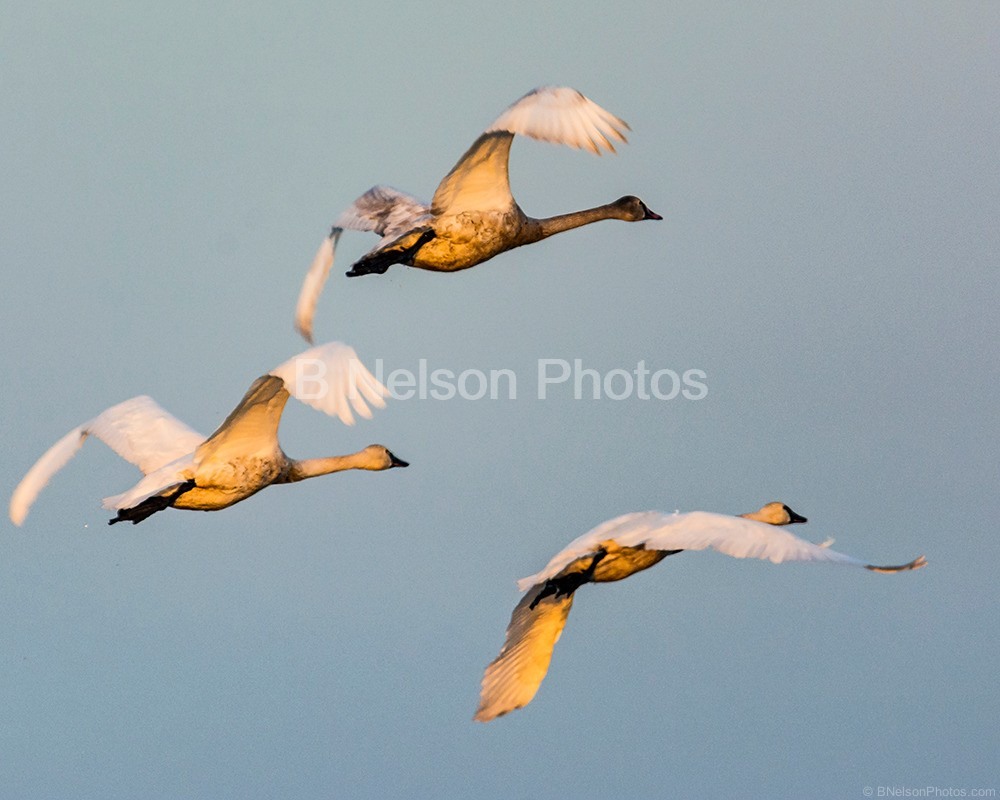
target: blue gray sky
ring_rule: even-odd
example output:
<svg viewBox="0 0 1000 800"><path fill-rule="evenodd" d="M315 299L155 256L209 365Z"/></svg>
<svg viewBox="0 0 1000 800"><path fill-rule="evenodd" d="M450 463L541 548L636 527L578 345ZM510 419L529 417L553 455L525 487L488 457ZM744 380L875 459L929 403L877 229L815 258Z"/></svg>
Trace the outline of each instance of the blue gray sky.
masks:
<svg viewBox="0 0 1000 800"><path fill-rule="evenodd" d="M480 131L512 101L539 84L573 85L633 126L629 145L604 158L521 139L513 147L510 179L522 208L541 217L637 194L665 218L661 223L592 225L451 276L393 267L384 277L332 278L318 308L316 337L350 342L372 368L513 371L518 381L515 399L399 400L353 428L291 403L280 431L286 452L306 458L384 442L413 467L382 474L346 474L270 490L217 515L167 511L138 526L108 528L99 500L134 483L134 469L92 441L42 494L23 528L0 522L0 706L0 787L15 798L485 797L861 797L864 787L999 788L997 546L997 265L1000 207L1000 7L992 3L685 3L469 4L181 3L79 4L60 1L9 6L0 20L4 290L2 294L4 459L0 484L10 489L51 442L111 404L144 392L199 431L213 431L253 379L302 349L291 315L303 273L334 216L360 193L380 181L425 198ZM583 587L540 694L528 708L484 726L471 722L483 667L498 653L520 577L536 572L566 542L615 514L653 508L741 513L777 498L811 519L796 531L858 557L889 564L926 553L928 569L892 577L822 565L771 565L704 553L682 555L622 584ZM575 399L569 383L536 395L539 359L562 359L595 370L702 370L708 395L699 400ZM375 238L345 234L339 267L365 252Z"/></svg>

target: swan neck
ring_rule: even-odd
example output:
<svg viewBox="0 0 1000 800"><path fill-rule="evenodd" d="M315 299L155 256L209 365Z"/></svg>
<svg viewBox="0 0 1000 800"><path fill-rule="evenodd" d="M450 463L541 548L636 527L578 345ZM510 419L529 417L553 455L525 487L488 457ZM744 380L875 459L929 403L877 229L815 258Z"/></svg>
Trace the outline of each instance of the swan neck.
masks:
<svg viewBox="0 0 1000 800"><path fill-rule="evenodd" d="M539 238L543 238L605 219L622 219L621 214L614 204L606 204L601 206L542 219L538 220L540 234Z"/></svg>
<svg viewBox="0 0 1000 800"><path fill-rule="evenodd" d="M327 457L299 460L293 460L288 478L288 482L293 482L346 470L357 469L364 469L360 452L348 455Z"/></svg>

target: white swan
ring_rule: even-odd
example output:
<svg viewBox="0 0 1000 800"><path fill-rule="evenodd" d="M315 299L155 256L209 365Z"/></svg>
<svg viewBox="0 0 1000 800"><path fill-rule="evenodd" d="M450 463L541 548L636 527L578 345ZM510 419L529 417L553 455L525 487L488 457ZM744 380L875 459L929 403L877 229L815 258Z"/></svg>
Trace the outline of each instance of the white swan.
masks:
<svg viewBox="0 0 1000 800"><path fill-rule="evenodd" d="M381 445L372 445L352 455L302 460L289 459L282 450L276 435L285 404L290 395L328 414L338 416L346 425L354 424L352 410L367 419L372 415L367 403L382 409L387 391L361 363L352 347L336 342L309 349L254 381L239 404L208 439L169 414L146 395L121 402L65 435L38 460L15 489L9 507L10 519L21 526L35 499L54 474L72 458L89 435L96 436L146 475L129 491L104 499L104 507L119 512L108 524L127 520L136 523L167 507L209 511L225 508L274 483L287 483L347 469L379 470L409 466Z"/></svg>
<svg viewBox="0 0 1000 800"><path fill-rule="evenodd" d="M450 272L470 268L500 253L604 218L631 221L662 219L637 198L628 196L603 206L540 220L526 216L512 197L508 177L508 155L515 134L587 150L600 155L603 148L614 152L613 141L624 142L628 125L575 90L567 87L541 87L520 98L486 129L440 183L430 204L382 184L371 188L340 215L318 251L302 285L296 311L295 328L311 343L315 306L334 261L335 247L343 230L372 231L382 238L375 248L353 265L347 276L385 272L390 265L399 263L427 270Z"/></svg>
<svg viewBox="0 0 1000 800"><path fill-rule="evenodd" d="M486 722L530 703L548 671L553 649L560 636L572 605L574 592L584 583L622 580L684 550L713 549L733 557L767 559L775 563L790 561L820 561L860 566L876 572L895 572L918 569L927 564L923 556L901 566L873 566L772 527L807 521L782 503L769 503L756 512L738 517L700 511L668 514L654 511L628 514L603 523L558 552L541 572L518 581L519 589L527 592L513 611L500 654L486 669L482 680L480 705L473 719Z"/></svg>

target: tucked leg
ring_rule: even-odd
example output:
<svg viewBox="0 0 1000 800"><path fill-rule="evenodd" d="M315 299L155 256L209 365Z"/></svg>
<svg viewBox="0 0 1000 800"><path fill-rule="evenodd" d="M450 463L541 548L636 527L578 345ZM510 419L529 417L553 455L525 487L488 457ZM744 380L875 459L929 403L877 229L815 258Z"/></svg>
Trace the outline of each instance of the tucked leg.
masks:
<svg viewBox="0 0 1000 800"><path fill-rule="evenodd" d="M382 274L393 264L410 264L422 246L435 237L434 229L426 228L411 245L397 247L393 244L365 256L353 265L350 271L346 272L347 277L355 277L371 273Z"/></svg>
<svg viewBox="0 0 1000 800"><path fill-rule="evenodd" d="M602 548L595 553L586 569L582 571L575 571L549 579L530 605L528 609L533 610L540 601L550 595L554 595L557 599L562 596L573 594L580 586L592 580L597 566L604 557L608 554L606 550Z"/></svg>
<svg viewBox="0 0 1000 800"><path fill-rule="evenodd" d="M148 498L132 508L119 509L115 518L110 519L107 524L111 525L124 521L129 521L136 525L150 516L171 506L184 493L195 487L195 481L191 480L184 483L178 484L171 491Z"/></svg>

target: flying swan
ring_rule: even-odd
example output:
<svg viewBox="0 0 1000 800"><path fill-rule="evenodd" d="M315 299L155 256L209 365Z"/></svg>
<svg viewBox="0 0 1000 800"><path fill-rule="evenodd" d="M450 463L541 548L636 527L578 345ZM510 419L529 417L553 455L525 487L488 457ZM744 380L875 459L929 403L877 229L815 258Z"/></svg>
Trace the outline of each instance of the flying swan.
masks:
<svg viewBox="0 0 1000 800"><path fill-rule="evenodd" d="M353 265L347 276L382 273L396 263L432 271L451 272L470 268L514 247L530 244L560 232L605 219L631 221L663 219L636 197L626 196L603 206L538 220L525 215L511 195L508 173L508 159L512 140L516 134L601 154L603 149L614 152L614 142L624 143L628 125L572 88L551 86L534 89L509 107L478 138L438 186L430 204L385 185L376 185L360 197L337 218L328 237L323 241L302 284L294 322L301 335L311 343L313 319L318 298L332 266L336 247L343 230L371 231L382 237L376 247Z"/></svg>
<svg viewBox="0 0 1000 800"><path fill-rule="evenodd" d="M355 421L351 409L364 418L372 417L368 404L382 409L387 391L360 362L354 349L337 341L309 349L254 381L238 405L208 439L167 413L149 396L138 396L118 404L65 435L34 464L14 491L9 508L10 519L20 526L37 496L53 476L75 455L89 435L96 436L146 476L126 492L103 499L103 507L118 513L108 524L126 521L136 524L167 507L207 511L220 510L245 499L271 484L288 483L348 469L379 470L409 466L382 445L371 445L351 455L301 460L289 459L279 445L277 430L289 395L350 425Z"/></svg>
<svg viewBox="0 0 1000 800"><path fill-rule="evenodd" d="M519 589L526 593L513 611L500 655L485 669L476 721L486 722L530 703L548 671L553 649L560 636L573 603L574 592L584 583L620 581L684 550L714 549L732 557L768 559L774 563L790 561L819 561L860 566L875 572L887 573L918 569L927 564L923 556L901 566L874 566L771 527L807 521L779 501L738 517L700 511L668 514L654 511L633 513L609 520L570 543L566 548L555 555L543 570L518 582Z"/></svg>

